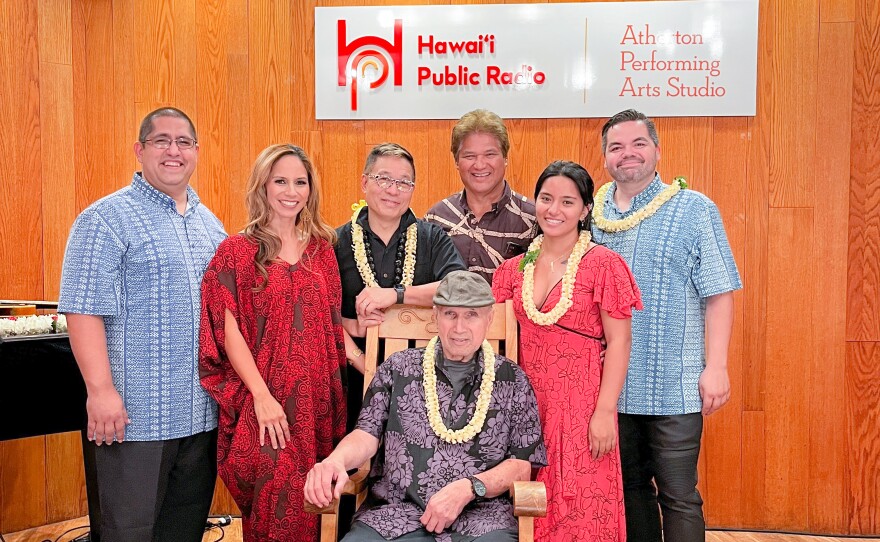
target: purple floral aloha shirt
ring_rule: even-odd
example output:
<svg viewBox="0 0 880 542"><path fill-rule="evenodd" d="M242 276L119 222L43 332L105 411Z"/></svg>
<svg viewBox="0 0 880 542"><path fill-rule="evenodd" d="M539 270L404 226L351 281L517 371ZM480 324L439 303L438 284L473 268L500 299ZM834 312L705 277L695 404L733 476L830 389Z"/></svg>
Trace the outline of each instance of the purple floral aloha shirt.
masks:
<svg viewBox="0 0 880 542"><path fill-rule="evenodd" d="M422 528L419 519L432 495L451 482L489 470L510 457L528 461L535 467L546 466L546 456L535 395L523 370L506 358L496 355L495 364L496 373L492 397L483 430L474 439L460 444L447 443L438 438L431 429L426 414L422 363L424 348L407 350L394 354L380 366L365 396L357 427L383 441L372 465L369 496L355 518L374 529L388 540ZM498 497L469 504L450 528L437 538L466 542L492 531L517 528L510 496L506 493ZM483 360L480 350L473 372L459 393L453 396L453 389L441 363L442 350L438 344L437 389L441 415L449 429L462 429L473 415L482 378Z"/></svg>

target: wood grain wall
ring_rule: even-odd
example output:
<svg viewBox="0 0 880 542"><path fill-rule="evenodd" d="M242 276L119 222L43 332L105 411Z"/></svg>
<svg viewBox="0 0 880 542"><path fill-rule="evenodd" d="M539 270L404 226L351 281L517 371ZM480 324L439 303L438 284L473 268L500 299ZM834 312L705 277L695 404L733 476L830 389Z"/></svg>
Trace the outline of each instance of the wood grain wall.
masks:
<svg viewBox="0 0 880 542"><path fill-rule="evenodd" d="M729 362L734 394L729 405L708 420L700 478L710 526L880 534L880 155L874 149L880 135L880 7L874 0L762 0L760 4L758 108L755 118L658 118L663 158L659 168L666 178L680 174L719 203L746 288L736 294L736 322ZM420 2L276 0L43 0L0 4L0 298L57 298L64 245L73 218L90 202L128 183L137 165L131 150L140 118L158 105L173 104L192 114L200 133L201 155L194 187L232 232L244 223L243 186L253 157L269 143L290 141L301 145L313 156L325 186L324 215L336 226L347 218L350 204L358 198L358 176L366 151L375 143L394 139L415 154L420 184L412 204L418 214L459 187L448 146L451 121L318 121L314 120L313 6ZM83 514L86 510L77 435L66 434L0 443L0 531L6 532ZM510 120L512 147L508 177L517 190L529 194L539 172L552 158L578 159L602 182L606 181L598 142L599 119ZM229 509L229 499L220 493L214 510ZM39 383L14 383L39 393Z"/></svg>

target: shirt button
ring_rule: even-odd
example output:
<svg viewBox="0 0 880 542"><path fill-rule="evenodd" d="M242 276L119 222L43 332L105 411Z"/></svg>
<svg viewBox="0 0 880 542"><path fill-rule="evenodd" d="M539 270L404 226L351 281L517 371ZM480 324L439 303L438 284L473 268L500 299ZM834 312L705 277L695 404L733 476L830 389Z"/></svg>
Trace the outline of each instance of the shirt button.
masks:
<svg viewBox="0 0 880 542"><path fill-rule="evenodd" d="M478 260L476 259L478 258L475 257L471 258L472 263L473 262L475 262Z"/></svg>
<svg viewBox="0 0 880 542"><path fill-rule="evenodd" d="M383 278L387 278L388 276L387 272L386 274L385 272L383 275Z"/></svg>

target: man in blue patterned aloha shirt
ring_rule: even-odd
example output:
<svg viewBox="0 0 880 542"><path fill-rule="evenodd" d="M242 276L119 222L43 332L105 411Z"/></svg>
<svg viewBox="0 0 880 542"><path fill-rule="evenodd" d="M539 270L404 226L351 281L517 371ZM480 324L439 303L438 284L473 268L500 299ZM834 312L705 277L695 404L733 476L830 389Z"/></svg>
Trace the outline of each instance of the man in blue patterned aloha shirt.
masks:
<svg viewBox="0 0 880 542"><path fill-rule="evenodd" d="M143 121L133 150L142 167L130 185L93 203L76 218L66 248L58 310L67 315L71 346L87 387L88 438L98 446L84 447L88 469L94 469L100 506L89 515L101 521L93 526L94 538L104 541L201 541L216 479L217 406L200 385L197 362L200 308L200 285L205 268L225 234L221 222L204 206L188 183L197 165L198 145L194 124L181 110L168 107L151 112Z"/></svg>
<svg viewBox="0 0 880 542"><path fill-rule="evenodd" d="M597 192L593 231L596 241L621 254L632 269L643 297L644 309L633 315L632 349L627 378L618 403L621 456L628 538L642 542L660 542L662 528L665 541L689 542L706 540L701 498L696 486L703 417L717 411L731 396L726 363L733 320L733 291L742 287L718 209L709 198L692 190L683 190L678 180L666 186L655 171L660 157L659 139L653 121L635 110L626 110L612 117L602 128L602 144L606 168L615 182Z"/></svg>
<svg viewBox="0 0 880 542"><path fill-rule="evenodd" d="M529 480L531 469L547 464L535 396L524 372L508 359L495 354L491 367L485 364L488 343L483 342L492 319L494 299L489 285L480 275L465 271L455 271L443 278L433 299L439 334L425 349L411 349L391 355L379 368L367 391L356 429L345 438L328 458L314 466L306 478L305 500L322 508L338 495L348 478L347 473L375 455L370 478L370 493L343 542L398 540L433 540L453 542L504 542L517 540L516 522L508 489L515 480Z"/></svg>

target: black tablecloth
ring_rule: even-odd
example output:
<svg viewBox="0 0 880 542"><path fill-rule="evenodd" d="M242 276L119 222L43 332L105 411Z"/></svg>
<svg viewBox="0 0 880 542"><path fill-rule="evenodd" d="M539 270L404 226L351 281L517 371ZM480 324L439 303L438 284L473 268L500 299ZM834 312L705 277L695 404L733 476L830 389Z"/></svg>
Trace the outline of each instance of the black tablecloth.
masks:
<svg viewBox="0 0 880 542"><path fill-rule="evenodd" d="M0 410L3 414L3 420L0 424L0 440L5 440L71 431L79 431L85 427L87 418L85 411L86 389L66 335L10 340L0 340Z"/></svg>

